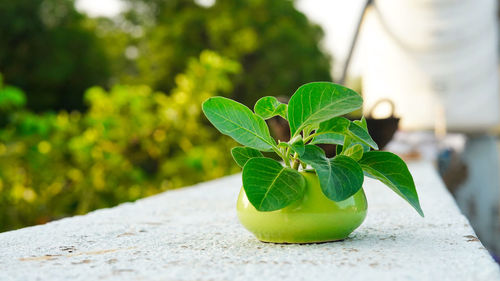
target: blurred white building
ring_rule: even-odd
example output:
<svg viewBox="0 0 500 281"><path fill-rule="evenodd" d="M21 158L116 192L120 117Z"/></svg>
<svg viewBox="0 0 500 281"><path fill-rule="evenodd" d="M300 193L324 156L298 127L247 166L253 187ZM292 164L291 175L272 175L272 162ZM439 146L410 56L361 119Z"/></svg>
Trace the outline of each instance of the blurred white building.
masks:
<svg viewBox="0 0 500 281"><path fill-rule="evenodd" d="M431 131L436 129L442 134L449 130L467 135L466 144L460 158L467 170L465 178L454 192L461 209L468 216L484 244L498 254L500 250L500 223L499 219L500 185L500 144L498 137L500 102L499 93L497 4L495 0L430 0L414 1L392 0L375 0L375 7L370 8L363 23L350 74L361 77L363 94L365 101L365 114L379 99L388 98L395 103L397 116L401 117L400 129L404 131ZM335 60L334 73L338 76L343 65L355 27L365 0L346 1L338 0L300 0L297 6L326 30L324 47L334 55ZM435 142L437 147L446 150L445 144L438 135ZM436 151L434 158L447 154ZM379 116L387 116L387 112L378 112ZM447 159L439 159L441 164Z"/></svg>

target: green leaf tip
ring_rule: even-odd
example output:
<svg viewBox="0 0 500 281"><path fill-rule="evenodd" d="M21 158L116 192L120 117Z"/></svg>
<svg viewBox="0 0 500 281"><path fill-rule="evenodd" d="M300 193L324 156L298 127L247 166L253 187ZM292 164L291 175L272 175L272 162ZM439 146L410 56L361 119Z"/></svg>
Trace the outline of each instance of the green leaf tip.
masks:
<svg viewBox="0 0 500 281"><path fill-rule="evenodd" d="M261 117L266 120L275 116L280 116L286 119L287 117L287 105L280 102L275 97L267 96L262 98L257 101L254 107L254 112Z"/></svg>
<svg viewBox="0 0 500 281"><path fill-rule="evenodd" d="M353 111L361 107L362 103L362 99L360 95L350 89L340 85L328 82L312 82L299 87L290 100L288 107L288 119L290 126L291 136L298 134L302 129L308 125L316 124Z"/></svg>
<svg viewBox="0 0 500 281"><path fill-rule="evenodd" d="M243 168L249 159L259 157L264 157L262 153L259 151L255 149L248 147L235 147L231 149L231 154L237 165Z"/></svg>
<svg viewBox="0 0 500 281"><path fill-rule="evenodd" d="M348 129L350 133L351 136L361 142L371 147L376 150L378 150L379 149L377 144L372 138L368 132L367 129L365 129L361 126L353 122L352 121L349 125Z"/></svg>
<svg viewBox="0 0 500 281"><path fill-rule="evenodd" d="M423 218L424 216L423 210L421 208L418 196L413 178L405 162L398 156L390 152L382 151L371 151L365 153L359 162L364 172L368 173L370 176L379 180L408 202Z"/></svg>
<svg viewBox="0 0 500 281"><path fill-rule="evenodd" d="M203 111L208 120L223 134L228 135L241 144L262 151L271 151L276 144L270 133L266 123L261 117L256 115L247 107L235 101L222 97L213 97L208 99L203 103L202 108Z"/></svg>

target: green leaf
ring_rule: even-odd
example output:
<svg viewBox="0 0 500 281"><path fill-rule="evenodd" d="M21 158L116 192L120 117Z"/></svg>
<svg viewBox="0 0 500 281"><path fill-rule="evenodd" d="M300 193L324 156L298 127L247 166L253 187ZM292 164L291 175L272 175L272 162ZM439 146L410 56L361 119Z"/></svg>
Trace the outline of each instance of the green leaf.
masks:
<svg viewBox="0 0 500 281"><path fill-rule="evenodd" d="M341 138L337 135L343 135L348 136L354 138L353 144L357 142L360 142L365 145L373 147L374 149L378 149L378 146L373 140L366 129L364 127L366 124L366 120L363 124L363 119L352 122L345 118L341 117L337 117L320 123L319 127L315 134L317 135L315 138L314 143L320 143L319 141L323 141L322 143L327 143L344 144L338 142ZM324 142L325 139L328 140L328 138L334 138L334 140L329 142ZM369 147L364 150L369 152ZM326 134L326 137L322 136Z"/></svg>
<svg viewBox="0 0 500 281"><path fill-rule="evenodd" d="M293 151L301 155L304 153L304 148L305 144L303 140L301 135L299 135L295 137L288 142L280 142L278 146L285 147L285 148L288 147Z"/></svg>
<svg viewBox="0 0 500 281"><path fill-rule="evenodd" d="M300 140L291 144L286 142L281 142L278 146L284 147L288 147L293 151L297 153L298 155L302 155L303 154L305 149L305 145L302 139L300 139Z"/></svg>
<svg viewBox="0 0 500 281"><path fill-rule="evenodd" d="M299 155L303 155L305 151L305 145L303 141L304 140L299 140L291 145L292 150L298 154Z"/></svg>
<svg viewBox="0 0 500 281"><path fill-rule="evenodd" d="M336 145L336 155L341 155L343 149L343 145Z"/></svg>
<svg viewBox="0 0 500 281"><path fill-rule="evenodd" d="M263 151L271 151L275 145L275 141L270 135L270 133L266 123L262 118L256 115L247 107L239 103L229 99L221 97L212 97L205 101L202 106L203 111L210 122L222 133L231 137L241 144L253 148Z"/></svg>
<svg viewBox="0 0 500 281"><path fill-rule="evenodd" d="M424 215L420 205L414 182L406 164L400 157L392 153L383 151L372 151L364 154L359 163L364 171L373 177L379 180L390 188L405 200L423 217Z"/></svg>
<svg viewBox="0 0 500 281"><path fill-rule="evenodd" d="M362 145L360 144L356 144L349 147L344 151L343 155L347 156L352 158L353 160L358 161L362 158L364 150Z"/></svg>
<svg viewBox="0 0 500 281"><path fill-rule="evenodd" d="M358 125L365 129L368 133L367 123L366 119L363 115L362 118L359 120L354 120L353 122Z"/></svg>
<svg viewBox="0 0 500 281"><path fill-rule="evenodd" d="M369 134L366 129L355 123L351 122L348 128L350 135L351 136L361 142L377 150L378 150L378 146L374 140L373 140Z"/></svg>
<svg viewBox="0 0 500 281"><path fill-rule="evenodd" d="M341 117L337 117L320 123L318 130L315 132L315 136L311 142L311 144L332 144L343 145L345 137L348 133L348 129L350 122L348 119Z"/></svg>
<svg viewBox="0 0 500 281"><path fill-rule="evenodd" d="M329 198L334 201L341 201L346 199L355 194L362 186L364 179L363 171L357 162L347 156L339 155L329 160L322 149L314 145L305 145L305 152L299 159L303 161L315 169L318 176L323 193Z"/></svg>
<svg viewBox="0 0 500 281"><path fill-rule="evenodd" d="M350 123L351 122L349 120L343 117L337 117L323 122L319 124L319 128L316 132L317 135L328 133L332 133L347 134Z"/></svg>
<svg viewBox="0 0 500 281"><path fill-rule="evenodd" d="M255 113L265 119L265 120L273 117L278 115L286 119L287 117L287 105L279 102L276 98L271 96L267 96L262 98L258 100L254 107L254 109Z"/></svg>
<svg viewBox="0 0 500 281"><path fill-rule="evenodd" d="M344 139L344 144L342 146L341 154L345 152L352 144L352 138L347 136Z"/></svg>
<svg viewBox="0 0 500 281"><path fill-rule="evenodd" d="M344 141L344 135L335 133L326 133L314 137L310 143L311 144L332 144L343 145Z"/></svg>
<svg viewBox="0 0 500 281"><path fill-rule="evenodd" d="M243 168L247 161L252 158L260 157L264 157L263 154L259 151L255 149L248 147L233 147L231 151L232 156L235 161L239 166Z"/></svg>
<svg viewBox="0 0 500 281"><path fill-rule="evenodd" d="M300 133L303 128L308 125L316 124L353 111L361 107L362 103L362 99L360 95L348 88L335 84L327 82L316 82L303 85L296 91L290 100L288 107L288 118L292 137Z"/></svg>
<svg viewBox="0 0 500 281"><path fill-rule="evenodd" d="M246 164L243 169L242 175L243 181L243 187L250 202L258 211L272 211L284 208L295 201L299 199L303 196L305 185L305 178L297 171L290 168L284 167L278 162L269 158L251 158Z"/></svg>

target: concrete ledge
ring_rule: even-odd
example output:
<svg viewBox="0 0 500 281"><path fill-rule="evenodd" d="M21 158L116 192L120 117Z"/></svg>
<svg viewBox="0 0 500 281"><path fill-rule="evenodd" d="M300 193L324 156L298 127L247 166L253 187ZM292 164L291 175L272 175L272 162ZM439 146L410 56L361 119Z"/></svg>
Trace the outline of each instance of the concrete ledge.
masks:
<svg viewBox="0 0 500 281"><path fill-rule="evenodd" d="M346 240L341 242L307 245L288 245L266 244L258 241L237 222L235 204L241 182L240 174L178 190L168 192L132 203L50 223L0 234L0 280L233 280L363 280L500 280L500 270L475 235L468 222L461 214L430 163L418 162L410 164L426 216L423 220L410 206L384 186L367 178L365 188L369 203L369 213L365 223Z"/></svg>

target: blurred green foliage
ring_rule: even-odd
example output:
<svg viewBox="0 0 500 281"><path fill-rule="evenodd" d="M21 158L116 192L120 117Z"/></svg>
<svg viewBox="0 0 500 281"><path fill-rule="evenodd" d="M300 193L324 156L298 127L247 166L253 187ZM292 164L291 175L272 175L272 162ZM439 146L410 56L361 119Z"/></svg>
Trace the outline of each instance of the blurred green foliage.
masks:
<svg viewBox="0 0 500 281"><path fill-rule="evenodd" d="M124 68L128 73L122 75L121 79L149 84L156 89L167 91L174 87L174 75L185 67L186 58L197 55L202 49L210 49L240 62L244 70L234 78L235 89L232 97L248 105L253 105L260 97L268 95L290 95L302 84L313 81L330 81L330 58L322 52L318 44L324 34L318 26L309 22L305 15L295 9L293 0L216 0L213 5L206 7L200 5L194 0L126 0L132 7L125 15L125 29L131 32L133 39L129 41L128 51L137 51L137 57L133 59L135 67L134 71Z"/></svg>
<svg viewBox="0 0 500 281"><path fill-rule="evenodd" d="M74 0L0 0L0 72L4 74L0 79L0 231L43 222L136 199L165 190L219 177L239 170L230 158L229 148L234 145L231 140L216 133L200 113L202 101L213 95L226 95L250 105L264 95L290 95L300 85L309 81L330 80L330 58L317 46L323 35L321 29L296 10L292 0L216 0L212 6L204 6L193 0L125 0L130 8L117 18L90 18L74 9Z"/></svg>
<svg viewBox="0 0 500 281"><path fill-rule="evenodd" d="M109 92L99 87L90 88L84 95L89 110L85 113L60 111L56 113L33 114L23 107L24 98L21 91L13 91L7 86L0 86L0 112L8 117L7 123L0 130L0 231L43 222L69 215L85 213L93 209L112 206L121 202L133 200L165 190L219 177L238 170L230 157L229 148L234 145L232 141L215 132L201 115L200 103L207 98L216 94L227 94L233 89L230 76L240 71L239 64L209 51L203 51L198 60L190 59L185 73L176 76L175 87L169 95L153 91L149 86L141 85L130 86L116 85Z"/></svg>
<svg viewBox="0 0 500 281"><path fill-rule="evenodd" d="M107 87L116 83L148 85L157 90L169 93L175 86L175 76L185 68L188 58L199 55L203 49L211 49L242 64L242 71L231 78L234 85L232 97L246 104L252 104L259 98L266 95L289 95L301 84L312 81L330 81L330 57L320 50L319 44L324 32L294 8L294 0L218 0L211 6L205 7L192 0L126 0L131 7L118 18L89 18L74 8L74 0L17 0L0 2L0 72L4 73L6 81L25 90L28 98L28 108L38 111L50 109L84 109L82 95L87 88L94 85Z"/></svg>
<svg viewBox="0 0 500 281"><path fill-rule="evenodd" d="M88 22L92 21L84 15L76 11L72 0L17 0L13 1L3 0L0 3L0 70L9 84L15 85L26 91L28 107L35 110L54 109L82 109L82 95L89 86L96 85L106 85L110 74L109 63L103 43L96 34L96 28Z"/></svg>

